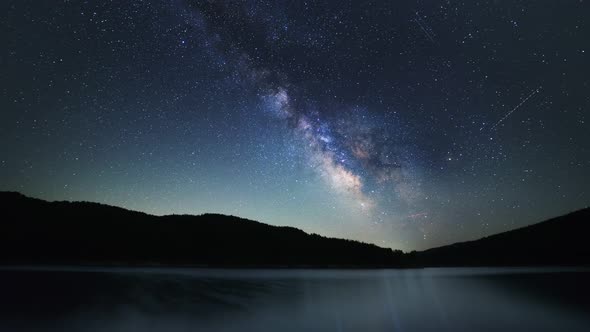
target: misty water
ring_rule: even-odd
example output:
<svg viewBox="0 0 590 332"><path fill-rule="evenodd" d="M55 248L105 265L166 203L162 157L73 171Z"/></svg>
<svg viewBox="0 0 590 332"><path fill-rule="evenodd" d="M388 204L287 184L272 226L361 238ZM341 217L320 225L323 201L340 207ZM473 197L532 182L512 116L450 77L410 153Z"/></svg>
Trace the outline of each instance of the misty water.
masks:
<svg viewBox="0 0 590 332"><path fill-rule="evenodd" d="M206 269L24 268L0 268L0 331L288 331L590 331L589 279L590 270L576 269L459 268L402 270L226 270Z"/></svg>

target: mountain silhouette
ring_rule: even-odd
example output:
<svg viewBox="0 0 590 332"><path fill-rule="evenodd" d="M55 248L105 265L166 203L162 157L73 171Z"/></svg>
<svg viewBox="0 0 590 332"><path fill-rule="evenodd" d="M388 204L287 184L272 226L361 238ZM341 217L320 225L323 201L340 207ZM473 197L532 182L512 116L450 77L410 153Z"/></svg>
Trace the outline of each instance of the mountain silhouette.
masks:
<svg viewBox="0 0 590 332"><path fill-rule="evenodd" d="M397 267L466 266L567 265L590 265L590 247L586 243L590 228L590 209L588 208L522 228L490 236L474 241L464 242L418 252L407 253L356 241L324 237L291 227L279 227L237 217L217 214L156 216L97 203L83 202L50 202L25 196L15 192L0 192L2 219L0 223L0 264L47 264L148 265L234 267Z"/></svg>
<svg viewBox="0 0 590 332"><path fill-rule="evenodd" d="M0 192L4 217L0 225L0 264L30 264L150 264L220 266L311 266L315 267L344 266L374 267L399 265L402 252L355 241L323 237L315 234L308 234L296 228L273 226L250 220L218 214L156 216L101 204L85 202L49 202L12 192Z"/></svg>
<svg viewBox="0 0 590 332"><path fill-rule="evenodd" d="M528 226L482 238L474 241L463 242L413 253L411 260L413 264L420 266L528 266L551 265L590 265L590 247L588 243L590 232L590 207Z"/></svg>

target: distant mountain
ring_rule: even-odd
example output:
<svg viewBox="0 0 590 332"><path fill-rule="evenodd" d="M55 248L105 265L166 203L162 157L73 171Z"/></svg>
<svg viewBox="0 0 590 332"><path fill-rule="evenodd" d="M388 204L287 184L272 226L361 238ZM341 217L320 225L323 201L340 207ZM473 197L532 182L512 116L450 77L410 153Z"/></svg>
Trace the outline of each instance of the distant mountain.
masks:
<svg viewBox="0 0 590 332"><path fill-rule="evenodd" d="M518 266L551 265L590 265L590 207L575 212L525 227L482 238L478 240L458 243L411 254L411 263L420 266Z"/></svg>
<svg viewBox="0 0 590 332"><path fill-rule="evenodd" d="M197 216L183 215L156 216L101 204L85 202L49 202L32 198L13 192L0 192L0 202L3 216L0 225L0 264L137 264L188 265L217 266L302 266L319 267L340 266L363 267L399 266L403 253L356 241L328 238L314 234L308 234L296 228L273 226L241 218L216 214L206 214Z"/></svg>
<svg viewBox="0 0 590 332"><path fill-rule="evenodd" d="M587 241L590 234L590 208L585 209L529 226L483 238L475 241L463 242L419 252L408 253L350 240L330 238L304 232L292 227L278 227L236 217L216 214L155 216L97 203L83 202L49 202L13 192L0 192L1 215L0 228L0 264L63 264L130 265L176 265L231 267L405 267L454 266L590 265L590 246Z"/></svg>

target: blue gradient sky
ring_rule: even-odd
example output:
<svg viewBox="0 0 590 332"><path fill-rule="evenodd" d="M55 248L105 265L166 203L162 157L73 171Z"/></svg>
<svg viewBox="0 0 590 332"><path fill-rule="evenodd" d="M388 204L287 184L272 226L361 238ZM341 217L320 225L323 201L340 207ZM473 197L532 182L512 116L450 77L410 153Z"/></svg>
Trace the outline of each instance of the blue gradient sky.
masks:
<svg viewBox="0 0 590 332"><path fill-rule="evenodd" d="M314 3L278 1L111 1L22 1L3 2L0 61L2 68L0 112L0 190L13 190L42 199L95 201L156 214L220 212L278 225L289 225L320 234L355 239L404 250L420 249L470 239L521 226L590 205L590 159L589 96L590 86L588 4L580 1L514 1L499 7L494 1L458 2L319 1Z"/></svg>

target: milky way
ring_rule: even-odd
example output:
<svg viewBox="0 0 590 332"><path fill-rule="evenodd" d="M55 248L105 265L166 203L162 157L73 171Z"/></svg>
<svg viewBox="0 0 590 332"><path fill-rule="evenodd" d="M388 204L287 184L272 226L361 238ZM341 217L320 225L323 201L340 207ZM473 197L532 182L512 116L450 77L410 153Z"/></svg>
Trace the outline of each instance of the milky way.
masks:
<svg viewBox="0 0 590 332"><path fill-rule="evenodd" d="M240 76L245 78L245 86L257 90L261 100L269 106L272 114L285 121L289 128L300 138L300 142L305 148L305 153L309 161L309 166L317 171L324 181L336 193L354 201L351 208L357 208L369 213L376 207L376 202L367 188L368 177L377 186L379 191L387 190L401 194L397 197L406 199L412 196L395 189L396 185L405 181L400 162L394 161L394 153L387 153L373 142L375 136L380 134L351 118L345 111L350 105L326 105L329 110L337 112L340 125L337 138L332 134L335 123L322 119L322 114L309 112L305 102L299 102L295 100L309 100L303 93L298 94L293 92L299 90L296 82L292 82L287 75L278 70L257 64L246 47L236 52L236 47L240 42L232 39L238 38L224 23L232 21L229 26L244 24L238 33L243 39L243 35L257 36L260 31L248 31L251 26L247 22L263 20L265 14L252 13L252 5L256 8L256 3L222 2L194 2L190 7L192 14L197 14L198 20L195 26L201 28L210 41L210 45L223 56L225 60L233 65ZM262 37L264 46L271 47L275 41L272 35Z"/></svg>
<svg viewBox="0 0 590 332"><path fill-rule="evenodd" d="M14 190L43 199L96 201L157 214L214 212L237 215L276 225L288 225L324 235L350 238L406 250L419 249L485 236L587 206L590 201L586 183L590 183L590 130L588 123L590 81L587 3L578 1L547 1L498 3L494 1L452 1L430 2L390 1L212 1L178 0L130 2L25 0L2 3L0 63L2 74L0 106L0 190Z"/></svg>

